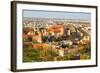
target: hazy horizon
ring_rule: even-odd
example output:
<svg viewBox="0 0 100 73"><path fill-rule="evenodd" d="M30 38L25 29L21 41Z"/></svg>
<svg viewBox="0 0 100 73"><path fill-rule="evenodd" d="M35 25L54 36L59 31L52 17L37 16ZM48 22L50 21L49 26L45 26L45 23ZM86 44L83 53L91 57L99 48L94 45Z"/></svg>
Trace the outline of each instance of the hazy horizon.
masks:
<svg viewBox="0 0 100 73"><path fill-rule="evenodd" d="M76 12L72 12L58 11L48 11L34 10L23 10L23 17L26 18L43 18L56 19L66 19L79 20L85 20L90 21L91 19L91 14L89 13Z"/></svg>

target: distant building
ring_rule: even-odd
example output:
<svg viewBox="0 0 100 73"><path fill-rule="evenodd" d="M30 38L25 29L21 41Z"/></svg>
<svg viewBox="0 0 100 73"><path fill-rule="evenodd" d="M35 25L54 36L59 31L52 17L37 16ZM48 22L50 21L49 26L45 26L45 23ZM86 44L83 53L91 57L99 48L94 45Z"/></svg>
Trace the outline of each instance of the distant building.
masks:
<svg viewBox="0 0 100 73"><path fill-rule="evenodd" d="M80 40L81 44L88 44L92 41L91 40L89 36L84 36L83 39Z"/></svg>
<svg viewBox="0 0 100 73"><path fill-rule="evenodd" d="M55 25L57 26L53 26L50 28L48 30L49 33L52 33L52 35L56 35L61 36L64 34L64 29L63 25Z"/></svg>
<svg viewBox="0 0 100 73"><path fill-rule="evenodd" d="M68 36L72 35L71 34L70 30L68 30L67 33Z"/></svg>
<svg viewBox="0 0 100 73"><path fill-rule="evenodd" d="M63 57L64 55L64 49L59 49L59 56Z"/></svg>
<svg viewBox="0 0 100 73"><path fill-rule="evenodd" d="M62 48L70 47L73 43L71 40L64 40L60 42Z"/></svg>
<svg viewBox="0 0 100 73"><path fill-rule="evenodd" d="M80 43L78 38L75 38L73 41L74 46L75 45L78 45Z"/></svg>

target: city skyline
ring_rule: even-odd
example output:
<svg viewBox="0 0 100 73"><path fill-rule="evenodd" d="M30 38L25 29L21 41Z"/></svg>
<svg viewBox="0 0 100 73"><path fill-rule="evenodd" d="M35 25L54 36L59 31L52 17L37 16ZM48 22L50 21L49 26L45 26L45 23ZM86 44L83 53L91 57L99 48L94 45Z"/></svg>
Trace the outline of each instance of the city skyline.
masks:
<svg viewBox="0 0 100 73"><path fill-rule="evenodd" d="M90 21L91 19L91 14L89 13L73 12L69 12L59 11L50 11L36 10L23 10L23 17L30 18L51 18L64 19L70 19L81 20L85 20Z"/></svg>

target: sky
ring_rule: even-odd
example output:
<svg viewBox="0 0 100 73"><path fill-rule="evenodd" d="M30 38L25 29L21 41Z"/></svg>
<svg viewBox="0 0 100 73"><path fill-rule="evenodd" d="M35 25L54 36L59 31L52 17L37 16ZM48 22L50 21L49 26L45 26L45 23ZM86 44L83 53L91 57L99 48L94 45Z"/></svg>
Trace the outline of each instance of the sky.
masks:
<svg viewBox="0 0 100 73"><path fill-rule="evenodd" d="M75 19L86 20L90 21L91 19L91 14L89 13L75 12L71 12L57 11L47 11L33 10L23 10L23 17L36 18L56 18L69 19Z"/></svg>

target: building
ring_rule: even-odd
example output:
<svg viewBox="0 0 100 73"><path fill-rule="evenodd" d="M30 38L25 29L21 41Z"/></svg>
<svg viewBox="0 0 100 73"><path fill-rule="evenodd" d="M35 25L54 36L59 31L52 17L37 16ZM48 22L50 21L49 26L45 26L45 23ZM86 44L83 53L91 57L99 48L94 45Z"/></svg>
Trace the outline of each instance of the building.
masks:
<svg viewBox="0 0 100 73"><path fill-rule="evenodd" d="M52 26L52 27L48 29L48 32L54 35L61 36L63 36L64 32L64 26L62 25L56 25Z"/></svg>
<svg viewBox="0 0 100 73"><path fill-rule="evenodd" d="M87 44L91 43L91 40L89 36L84 36L83 39L80 40L80 43L83 44Z"/></svg>

